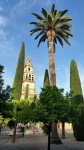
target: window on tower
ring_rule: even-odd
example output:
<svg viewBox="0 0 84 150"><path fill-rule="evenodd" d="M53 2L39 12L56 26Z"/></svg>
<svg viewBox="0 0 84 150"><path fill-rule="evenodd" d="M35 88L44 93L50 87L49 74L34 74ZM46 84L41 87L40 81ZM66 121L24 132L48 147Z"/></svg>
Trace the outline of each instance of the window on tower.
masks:
<svg viewBox="0 0 84 150"><path fill-rule="evenodd" d="M28 80L28 74L26 74L26 80Z"/></svg>
<svg viewBox="0 0 84 150"><path fill-rule="evenodd" d="M28 71L30 71L30 68L28 68Z"/></svg>
<svg viewBox="0 0 84 150"><path fill-rule="evenodd" d="M29 73L29 80L31 80L31 75Z"/></svg>
<svg viewBox="0 0 84 150"><path fill-rule="evenodd" d="M32 81L34 81L34 76L32 74Z"/></svg>

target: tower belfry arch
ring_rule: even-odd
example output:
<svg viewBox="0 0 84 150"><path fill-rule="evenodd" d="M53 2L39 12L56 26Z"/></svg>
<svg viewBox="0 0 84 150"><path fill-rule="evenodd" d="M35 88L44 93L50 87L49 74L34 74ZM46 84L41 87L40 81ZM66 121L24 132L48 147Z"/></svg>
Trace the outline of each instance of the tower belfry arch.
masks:
<svg viewBox="0 0 84 150"><path fill-rule="evenodd" d="M32 64L32 61L29 56L28 59L27 58L26 63L24 67L23 81L22 86L21 99L24 99L25 98L25 94L27 85L28 85L28 98L33 97L34 97L35 93L36 95L35 84L35 75Z"/></svg>

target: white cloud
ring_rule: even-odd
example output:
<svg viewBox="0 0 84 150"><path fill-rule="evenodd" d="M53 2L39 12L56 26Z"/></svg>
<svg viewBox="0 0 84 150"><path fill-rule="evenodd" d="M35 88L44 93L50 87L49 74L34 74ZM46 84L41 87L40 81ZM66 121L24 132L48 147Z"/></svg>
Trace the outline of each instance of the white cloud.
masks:
<svg viewBox="0 0 84 150"><path fill-rule="evenodd" d="M11 13L12 17L14 17L16 13L17 16L23 16L28 10L29 9L31 8L39 2L39 0L33 0L32 4L31 1L32 0L21 0L17 2L12 9Z"/></svg>
<svg viewBox="0 0 84 150"><path fill-rule="evenodd" d="M5 57L12 56L13 50L14 52L14 39L15 38L11 37L11 40L8 35L9 35L8 31L4 31L6 30L4 28L0 28L0 53L1 59L4 59ZM14 53L14 55L15 55L15 54Z"/></svg>
<svg viewBox="0 0 84 150"><path fill-rule="evenodd" d="M7 31L5 27L6 25L7 27L8 22L6 17L0 16L0 52L1 58L4 56L9 56L11 53L13 49L13 41L14 43L13 36L10 40L9 35L8 29Z"/></svg>
<svg viewBox="0 0 84 150"><path fill-rule="evenodd" d="M4 11L2 7L0 5L0 10L1 12Z"/></svg>
<svg viewBox="0 0 84 150"><path fill-rule="evenodd" d="M29 9L33 8L36 4L47 5L51 5L52 4L52 0L46 0L48 1L44 0L33 0L33 2L30 1L32 0L21 0L17 2L12 9L11 14L13 18L15 15L15 14L19 16L23 16L26 12L28 12ZM58 3L59 0L55 0L57 1L54 3Z"/></svg>
<svg viewBox="0 0 84 150"><path fill-rule="evenodd" d="M0 27L3 27L7 25L7 19L5 17L1 16L0 17Z"/></svg>
<svg viewBox="0 0 84 150"><path fill-rule="evenodd" d="M0 28L0 52L1 56L6 54L5 51L6 53L5 49L6 51L8 46L7 45L7 40L6 36L7 34L3 28Z"/></svg>
<svg viewBox="0 0 84 150"><path fill-rule="evenodd" d="M52 3L51 0L47 0L46 3L48 5L50 5Z"/></svg>
<svg viewBox="0 0 84 150"><path fill-rule="evenodd" d="M3 38L5 38L6 34L6 33L3 28L0 28L0 39Z"/></svg>

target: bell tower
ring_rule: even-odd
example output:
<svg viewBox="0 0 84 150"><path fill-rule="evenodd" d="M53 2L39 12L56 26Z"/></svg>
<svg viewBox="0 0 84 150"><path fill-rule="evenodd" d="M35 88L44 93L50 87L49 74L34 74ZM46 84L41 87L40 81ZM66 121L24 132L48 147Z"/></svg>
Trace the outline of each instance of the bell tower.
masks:
<svg viewBox="0 0 84 150"><path fill-rule="evenodd" d="M28 83L28 98L32 97L36 94L35 85L35 75L33 69L32 62L30 58L29 57L26 61L26 63L24 67L23 81L22 86L21 99L24 99L25 98L25 94L27 85Z"/></svg>

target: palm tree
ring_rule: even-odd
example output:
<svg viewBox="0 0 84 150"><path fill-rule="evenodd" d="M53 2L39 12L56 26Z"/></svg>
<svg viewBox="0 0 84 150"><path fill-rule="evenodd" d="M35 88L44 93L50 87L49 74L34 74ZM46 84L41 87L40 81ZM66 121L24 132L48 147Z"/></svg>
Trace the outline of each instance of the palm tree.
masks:
<svg viewBox="0 0 84 150"><path fill-rule="evenodd" d="M55 4L52 4L52 6L50 12L51 13L47 13L47 12L43 7L41 11L41 12L43 16L43 17L35 13L32 13L32 15L34 15L38 20L38 22L30 22L31 25L32 23L35 27L30 31L32 33L29 35L33 35L32 34L37 32L39 33L35 36L35 40L39 38L40 38L37 46L38 48L41 42L45 42L47 38L48 45L49 59L49 63L50 79L50 84L51 86L55 86L56 85L56 81L55 66L54 59L55 47L55 43L56 45L58 41L61 45L63 48L63 39L70 47L69 37L71 36L72 38L72 34L70 32L70 28L73 26L68 22L72 20L72 18L68 16L64 16L64 14L68 12L68 10L65 10L61 11L63 10L57 11L55 8ZM57 128L56 124L53 124L53 129L55 129L56 131L56 135L57 137ZM52 143L58 143L57 142L57 141L55 142L55 138ZM53 136L54 138L55 136L55 135Z"/></svg>

